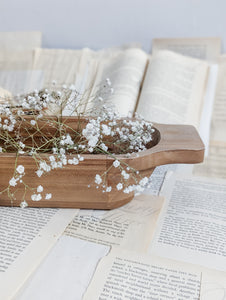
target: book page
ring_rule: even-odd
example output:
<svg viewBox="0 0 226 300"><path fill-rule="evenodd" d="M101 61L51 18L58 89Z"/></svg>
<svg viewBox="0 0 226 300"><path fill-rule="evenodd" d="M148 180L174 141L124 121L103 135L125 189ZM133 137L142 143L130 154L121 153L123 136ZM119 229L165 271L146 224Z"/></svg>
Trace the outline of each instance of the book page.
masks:
<svg viewBox="0 0 226 300"><path fill-rule="evenodd" d="M222 56L219 60L219 67L218 78L215 97L213 108L212 120L210 132L210 141L208 155L205 159L203 164L194 166L193 172L195 175L211 177L217 177L226 179L226 170L225 166L226 156L226 135L225 131L226 125L226 89L225 85L226 73L226 56Z"/></svg>
<svg viewBox="0 0 226 300"><path fill-rule="evenodd" d="M26 91L30 91L30 88L34 88L34 85L29 87L30 80L32 73L32 69L34 54L34 48L41 47L41 32L34 32L0 32L0 88L7 90L11 94L23 93ZM36 84L39 80L40 74L35 73L33 76ZM2 100L4 100L4 93L2 98L2 91L0 94ZM38 84L36 88L39 88Z"/></svg>
<svg viewBox="0 0 226 300"><path fill-rule="evenodd" d="M109 252L109 247L66 236L62 236L57 242L55 246L51 249L46 257L37 269L33 276L31 276L17 296L13 300L48 300L52 299L57 300L63 300L61 299L70 300L81 299L91 280L99 260Z"/></svg>
<svg viewBox="0 0 226 300"><path fill-rule="evenodd" d="M208 68L208 64L202 61L187 57L168 51L161 51L152 57L149 63L146 74L137 109L137 113L142 115L145 119L153 122L181 124L191 124L199 128L205 88L207 82Z"/></svg>
<svg viewBox="0 0 226 300"><path fill-rule="evenodd" d="M113 246L119 246L120 248L133 249L139 251L146 251L152 237L157 217L162 205L163 199L160 197L148 195L139 195L128 204L116 209L108 211L92 211L88 210L82 211L78 214L67 228L64 234L93 242Z"/></svg>
<svg viewBox="0 0 226 300"><path fill-rule="evenodd" d="M191 56L191 57L210 61L215 63L221 52L221 39L216 37L211 37L209 38L159 38L153 39L152 44L152 53L153 55L160 50L168 50L182 54L186 56Z"/></svg>
<svg viewBox="0 0 226 300"><path fill-rule="evenodd" d="M82 50L51 49L40 49L35 49L34 61L32 69L35 70L41 70L43 74L43 87L48 88L52 86L52 81L55 80L57 85L61 86L64 84L71 84L75 83L76 73L78 72L79 64L83 64L82 55Z"/></svg>
<svg viewBox="0 0 226 300"><path fill-rule="evenodd" d="M22 94L34 91L35 89L39 89L41 88L42 78L42 73L39 71L34 71L27 69L28 70L24 69L25 70L0 70L0 85L1 87L0 92L0 98L4 103L5 97L7 94L13 96L20 94L22 95ZM2 93L1 89L3 88L5 89Z"/></svg>
<svg viewBox="0 0 226 300"><path fill-rule="evenodd" d="M199 133L205 146L205 156L207 156L209 147L210 136L211 122L215 96L218 74L218 65L216 64L211 64L209 68L209 74L205 93L204 98L204 102L200 120Z"/></svg>
<svg viewBox="0 0 226 300"><path fill-rule="evenodd" d="M73 218L78 211L73 209L56 209L34 208L28 208L24 209L13 207L0 207L0 291L0 299L6 300L11 298L29 277L39 264L62 233L68 224Z"/></svg>
<svg viewBox="0 0 226 300"><path fill-rule="evenodd" d="M0 45L1 51L13 50L17 50L32 49L37 47L41 47L42 39L42 33L37 31L30 31L26 32L20 31L16 31L18 32L0 32Z"/></svg>
<svg viewBox="0 0 226 300"><path fill-rule="evenodd" d="M110 79L113 90L112 94L103 95L103 99L107 101L107 106L111 106L115 110L122 116L126 116L133 113L135 109L140 90L140 88L144 75L148 59L148 57L146 53L140 49L136 48L130 48L125 50L112 53L102 54L101 59L99 59L99 62L95 81L93 85L92 93L95 94L98 86L108 78ZM91 106L86 109L88 109L96 104L91 102Z"/></svg>
<svg viewBox="0 0 226 300"><path fill-rule="evenodd" d="M33 70L41 70L43 73L43 87L50 87L54 79L58 86L74 84L77 90L81 94L80 101L82 102L80 112L89 111L96 104L94 100L101 96L107 102L112 104L122 113L127 114L129 110L134 110L139 90L147 60L147 55L141 50L137 48L130 48L126 49L116 48L94 51L87 48L80 50L46 49L36 49ZM110 90L107 94L105 90L101 93L102 86L104 85L107 78L111 80L114 93L111 97ZM73 108L66 107L64 113L66 116Z"/></svg>
<svg viewBox="0 0 226 300"><path fill-rule="evenodd" d="M171 273L171 279L175 281L179 278L178 274L183 268L183 274L189 270L189 276L195 269L195 273L201 274L201 286L200 299L205 300L222 300L226 289L226 274L222 272L218 272L197 267L175 261L150 257L139 253L139 259L137 260L138 254L133 254L133 264L131 264L131 252L126 252L122 250L118 251L117 260L115 257L115 250L109 254L109 247L93 243L67 236L62 236L43 261L16 296L13 300L30 300L49 299L60 300L64 298L68 300L81 299L88 287L100 259L106 255L110 256L114 255L115 265L118 260L122 263L122 256L124 259L126 254L126 262L130 264L129 272L126 272L126 278L123 285L132 290L132 288L129 283L129 276L134 275L134 268L137 264L136 272L140 271L140 275L146 275L147 263L144 269L140 262L148 259L148 261L152 260L152 265L155 265L155 275L149 278L152 282L150 285L157 286L153 280L158 281L156 264L160 262L162 267L158 266L158 271L161 271L161 284L164 284L166 274L163 276L164 269L167 274L174 271L173 276ZM168 298L174 300L176 295L168 293ZM108 262L106 266L101 260L100 264L104 264L103 268L108 270ZM93 281L95 282L98 277L98 268ZM113 282L117 280L117 273L113 272L114 277ZM183 288L185 288L185 277L183 276L182 279ZM122 267L120 269L120 276L123 276ZM194 287L193 280L188 284ZM169 292L175 291L175 285ZM102 283L104 275L99 279ZM133 283L136 285L135 278Z"/></svg>
<svg viewBox="0 0 226 300"><path fill-rule="evenodd" d="M200 300L221 300L225 299L226 293L226 273L213 271L208 270L204 270L202 273L202 277L201 290Z"/></svg>
<svg viewBox="0 0 226 300"><path fill-rule="evenodd" d="M173 263L156 257L140 255L136 253L132 252L114 249L110 253L110 254L103 258L98 266L90 285L82 300L99 299L105 300L112 299L190 299L192 300L199 299L200 293L201 273L194 268L185 266L178 263Z"/></svg>
<svg viewBox="0 0 226 300"><path fill-rule="evenodd" d="M62 87L63 84L69 85L73 84L79 94L79 112L89 114L90 110L99 106L99 99L102 98L108 105L112 107L122 115L128 115L128 113L134 111L140 90L140 86L143 79L147 61L147 54L139 48L129 48L125 49L119 48L112 48L95 51L86 48L79 50L47 49L36 49L32 70L42 72L43 76L42 87L48 88L52 86L52 82L56 80L57 86ZM75 104L71 103L64 108L63 115L70 115L76 106L77 102ZM111 82L111 87L106 87L106 78ZM51 113L57 113L54 109L50 108L54 111Z"/></svg>
<svg viewBox="0 0 226 300"><path fill-rule="evenodd" d="M0 32L0 44L1 48L0 53L0 88L8 91L10 95L22 94L26 92L29 92L35 89L39 89L42 75L39 71L32 72L33 63L34 55L34 48L41 47L41 32ZM5 101L4 100L5 93L0 92L1 101Z"/></svg>
<svg viewBox="0 0 226 300"><path fill-rule="evenodd" d="M199 176L203 176L213 178L219 178L226 179L226 170L225 166L226 158L226 143L222 142L212 141L210 141L208 153L208 154L207 158L206 156L202 164L196 165L193 167L193 174Z"/></svg>
<svg viewBox="0 0 226 300"><path fill-rule="evenodd" d="M226 143L226 135L225 131L226 125L226 88L225 84L226 76L226 55L224 55L220 57L219 62L219 71L217 85L215 98L213 110L212 121L211 134L210 139L213 141L220 141Z"/></svg>
<svg viewBox="0 0 226 300"><path fill-rule="evenodd" d="M11 97L12 95L9 91L0 87L0 104L2 101L2 104L5 100L6 99Z"/></svg>
<svg viewBox="0 0 226 300"><path fill-rule="evenodd" d="M3 71L22 71L27 70L31 71L32 69L33 62L34 56L34 50L30 49L20 50L13 50L9 49L11 50L3 51L0 50L0 70Z"/></svg>
<svg viewBox="0 0 226 300"><path fill-rule="evenodd" d="M178 165L176 164L166 164L168 165L163 165L156 167L151 175L150 186L150 187L145 190L145 193L148 194L155 195L159 195L163 185L164 181L166 177L169 172L173 172L171 173L178 171Z"/></svg>
<svg viewBox="0 0 226 300"><path fill-rule="evenodd" d="M180 177L172 176L164 184L162 192L166 198L164 205L158 220L153 240L150 246L150 253L161 256L204 266L208 268L226 271L226 242L225 238L226 232L226 210L224 209L226 204L226 180L210 180L197 177Z"/></svg>

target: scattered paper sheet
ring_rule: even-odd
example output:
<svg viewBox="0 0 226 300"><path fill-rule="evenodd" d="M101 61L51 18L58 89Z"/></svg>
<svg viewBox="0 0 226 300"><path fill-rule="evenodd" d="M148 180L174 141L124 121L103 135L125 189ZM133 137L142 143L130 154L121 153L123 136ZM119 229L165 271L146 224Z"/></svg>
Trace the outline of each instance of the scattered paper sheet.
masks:
<svg viewBox="0 0 226 300"><path fill-rule="evenodd" d="M217 84L215 97L212 115L212 122L210 132L210 140L208 152L208 155L205 159L203 164L195 166L193 172L195 175L211 177L217 177L226 179L226 170L225 166L226 158L226 135L225 131L226 125L226 89L225 85L226 69L226 57L224 54L219 60L219 67Z"/></svg>
<svg viewBox="0 0 226 300"><path fill-rule="evenodd" d="M134 199L128 204L116 209L108 211L92 211L88 210L82 211L82 209L67 228L64 234L78 238L106 245L115 246L120 246L120 248L125 248L140 251L147 251L147 246L150 242L154 229L156 220L162 205L163 198L149 195L140 195Z"/></svg>
<svg viewBox="0 0 226 300"><path fill-rule="evenodd" d="M37 47L41 47L41 39L42 37L41 32L34 32L0 32L0 102L5 101L6 92L2 91L2 89L7 90L7 95L13 95L20 94L31 91L35 89L39 89L41 85L42 75L40 70L32 72L33 61L34 55L34 49Z"/></svg>
<svg viewBox="0 0 226 300"><path fill-rule="evenodd" d="M8 300L13 296L34 271L56 241L58 237L62 234L68 224L78 212L78 210L72 209L62 209L28 208L24 209L13 207L0 207L0 221L1 225L0 230L1 241L0 246L0 299Z"/></svg>
<svg viewBox="0 0 226 300"><path fill-rule="evenodd" d="M24 69L26 70L0 70L0 86L7 90L9 95L15 95L22 94L34 91L36 88L37 90L41 89L42 84L43 76L42 72L37 70L35 71L28 70ZM5 92L0 92L0 100L4 101L5 96Z"/></svg>
<svg viewBox="0 0 226 300"><path fill-rule="evenodd" d="M167 164L169 165L164 165L156 167L150 178L151 178L150 187L147 189L145 191L146 194L157 195L159 195L167 173L172 172L172 173L178 171L179 167L179 165L177 164Z"/></svg>
<svg viewBox="0 0 226 300"><path fill-rule="evenodd" d="M215 178L221 178L226 179L226 169L225 165L226 159L226 143L210 141L208 155L204 160L204 163L194 166L193 173L195 175L208 177Z"/></svg>
<svg viewBox="0 0 226 300"><path fill-rule="evenodd" d="M226 88L225 84L226 72L226 55L222 55L219 59L219 71L217 85L215 99L212 118L211 139L211 140L216 141L226 142L226 135L225 131L226 125Z"/></svg>
<svg viewBox="0 0 226 300"><path fill-rule="evenodd" d="M201 293L201 295L200 300L221 300L225 299L226 293L226 273L206 270L205 269L202 273Z"/></svg>
<svg viewBox="0 0 226 300"><path fill-rule="evenodd" d="M67 236L62 236L50 251L45 259L34 274L15 298L15 300L41 300L49 299L60 300L64 299L69 300L80 300L87 288L92 278L99 260L109 252L109 247L77 239ZM93 300L97 298L89 298Z"/></svg>
<svg viewBox="0 0 226 300"><path fill-rule="evenodd" d="M224 209L226 204L226 180L209 180L205 178L187 177L180 177L172 176L164 184L162 192L166 198L165 203L159 217L156 228L153 240L151 244L149 253L169 258L204 266L208 268L226 271L226 242L225 238L226 230L226 210Z"/></svg>
<svg viewBox="0 0 226 300"><path fill-rule="evenodd" d="M18 32L0 32L0 45L1 51L10 50L17 50L32 49L36 47L41 47L42 39L42 33L37 31L30 31L26 32L20 31L16 31Z"/></svg>
<svg viewBox="0 0 226 300"><path fill-rule="evenodd" d="M198 300L200 295L201 273L192 268L176 262L172 262L155 257L140 255L134 252L124 251L120 249L115 249L110 252L110 254L102 259L99 265L91 283L83 299L83 300L98 299L106 300L113 299L182 299Z"/></svg>

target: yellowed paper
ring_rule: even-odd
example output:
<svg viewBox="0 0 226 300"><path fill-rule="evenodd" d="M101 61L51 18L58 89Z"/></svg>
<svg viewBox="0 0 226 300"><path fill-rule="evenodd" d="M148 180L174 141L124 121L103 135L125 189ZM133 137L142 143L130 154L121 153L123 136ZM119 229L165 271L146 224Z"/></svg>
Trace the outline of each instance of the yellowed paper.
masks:
<svg viewBox="0 0 226 300"><path fill-rule="evenodd" d="M193 169L193 174L195 175L208 177L215 178L221 178L226 179L226 143L219 142L215 142L211 141L209 147L208 156L205 158L203 163L198 165L195 165Z"/></svg>
<svg viewBox="0 0 226 300"><path fill-rule="evenodd" d="M201 273L193 267L159 258L156 257L140 255L136 253L122 250L120 249L114 249L105 257L101 260L92 281L82 300L99 299L105 300L112 299L182 299L198 300L200 295Z"/></svg>
<svg viewBox="0 0 226 300"><path fill-rule="evenodd" d="M6 90L8 90L9 94L20 94L31 91L36 88L36 89L40 89L40 72L32 72L33 61L34 57L34 48L41 47L41 32L0 32L0 87Z"/></svg>
<svg viewBox="0 0 226 300"><path fill-rule="evenodd" d="M147 120L162 123L192 124L199 127L206 83L208 72L208 64L202 61L187 57L168 51L159 51L156 55L151 58L148 66L137 109L137 112L143 116Z"/></svg>
<svg viewBox="0 0 226 300"><path fill-rule="evenodd" d="M106 255L110 249L106 246L85 241L68 236L61 236L32 276L29 279L13 300L63 300L61 299L70 300L80 300L87 288L91 280L100 259Z"/></svg>
<svg viewBox="0 0 226 300"><path fill-rule="evenodd" d="M226 160L226 135L225 131L226 125L226 89L225 85L226 75L226 57L222 56L219 60L219 66L218 79L215 97L213 110L211 127L210 134L210 140L208 157L205 159L204 163L196 166L194 166L193 173L196 175L211 177L217 177L226 179L226 170L225 166Z"/></svg>
<svg viewBox="0 0 226 300"><path fill-rule="evenodd" d="M201 291L201 295L200 300L221 300L225 299L226 293L226 273L213 271L205 270L203 270L202 275Z"/></svg>
<svg viewBox="0 0 226 300"><path fill-rule="evenodd" d="M58 85L69 84L75 83L76 72L78 72L78 68L82 52L81 50L75 50L53 49L40 49L35 49L35 54L33 66L33 70L41 70L43 73L43 86L47 88L51 86L54 79Z"/></svg>
<svg viewBox="0 0 226 300"><path fill-rule="evenodd" d="M97 79L94 86L97 86L107 78L109 78L112 84L113 94L106 95L104 98L120 115L125 116L134 112L139 94L141 85L143 78L148 58L147 54L140 49L134 48L130 48L111 55L111 57L105 55L105 58L100 60L98 67L97 74Z"/></svg>
<svg viewBox="0 0 226 300"><path fill-rule="evenodd" d="M81 106L78 111L89 113L90 109L101 104L98 101L100 97L105 101L122 115L126 115L130 112L134 111L145 69L147 60L147 54L138 48L130 48L126 49L116 48L98 51L93 51L89 49L75 50L49 49L36 49L33 70L40 70L43 74L43 87L50 87L54 79L58 86L74 84L77 91L81 94L80 99ZM73 109L72 105L65 107L64 115L69 114ZM106 84L106 79L109 79L113 87L105 88ZM112 89L115 92L112 94Z"/></svg>
<svg viewBox="0 0 226 300"><path fill-rule="evenodd" d="M226 242L225 238L226 232L226 214L225 210L226 188L226 181L222 180L193 177L171 176L165 183L161 192L166 198L165 202L157 223L153 240L150 247L150 253L155 255L199 265L212 269L226 271L226 255L225 257Z"/></svg>
<svg viewBox="0 0 226 300"><path fill-rule="evenodd" d="M25 282L34 271L65 229L68 224L78 212L78 210L71 209L58 209L30 208L24 209L13 207L0 207L1 217L1 222L0 233L1 237L0 250L0 299L9 300Z"/></svg>
<svg viewBox="0 0 226 300"><path fill-rule="evenodd" d="M222 56L219 60L219 71L218 78L217 87L214 105L212 118L211 137L210 137L212 141L221 141L226 143L226 135L225 131L226 125L226 88L225 84L226 80L226 56Z"/></svg>
<svg viewBox="0 0 226 300"><path fill-rule="evenodd" d="M7 90L0 87L0 103L5 103L6 100L12 97L12 94Z"/></svg>
<svg viewBox="0 0 226 300"><path fill-rule="evenodd" d="M106 245L115 246L119 246L120 248L133 249L139 251L147 251L147 246L150 242L155 227L155 223L163 202L163 198L149 195L140 195L134 199L128 204L116 209L109 211L81 211L67 228L64 234L78 238Z"/></svg>
<svg viewBox="0 0 226 300"><path fill-rule="evenodd" d="M25 32L21 31L18 31L14 32L0 32L0 43L1 51L10 50L19 50L32 49L36 47L41 47L42 40L42 36L41 32L35 31L29 31Z"/></svg>
<svg viewBox="0 0 226 300"><path fill-rule="evenodd" d="M161 50L168 50L182 54L186 56L190 56L195 58L207 60L212 62L216 62L221 52L221 39L217 37L212 37L208 38L159 38L153 39L152 44L152 55Z"/></svg>

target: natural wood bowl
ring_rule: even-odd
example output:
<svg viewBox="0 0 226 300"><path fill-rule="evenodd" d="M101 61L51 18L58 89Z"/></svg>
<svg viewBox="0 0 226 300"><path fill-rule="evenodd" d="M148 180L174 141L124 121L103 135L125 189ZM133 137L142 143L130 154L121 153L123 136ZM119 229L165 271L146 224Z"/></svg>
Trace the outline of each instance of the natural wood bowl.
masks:
<svg viewBox="0 0 226 300"><path fill-rule="evenodd" d="M27 192L26 199L30 207L48 207L71 208L104 209L112 209L123 205L129 202L133 197L133 193L126 194L113 188L110 193L104 193L93 185L89 189L87 185L93 182L96 174L101 174L107 170L114 160L107 155L95 154L84 154L84 161L75 166L68 165L62 169L51 171L50 174L38 178L34 171L37 167L33 159L27 155L21 155L18 159L18 164L24 165L26 172L23 180L30 186L36 187L42 184L45 193L52 193L52 198L48 200L34 201L30 200L31 193ZM150 176L156 167L164 164L181 163L192 164L202 162L204 157L204 146L195 128L189 125L176 125L154 124L155 128L160 132L160 136L156 137L158 143L153 147L138 154L133 154L128 158L124 155L116 155L119 159L140 172L144 176ZM15 164L15 153L0 153L0 191L8 186L9 179L12 177ZM16 196L17 200L11 201L6 194L0 195L0 206L19 206L24 192L18 185ZM112 168L107 177L107 182L109 186L115 186L120 180L120 174L117 168Z"/></svg>

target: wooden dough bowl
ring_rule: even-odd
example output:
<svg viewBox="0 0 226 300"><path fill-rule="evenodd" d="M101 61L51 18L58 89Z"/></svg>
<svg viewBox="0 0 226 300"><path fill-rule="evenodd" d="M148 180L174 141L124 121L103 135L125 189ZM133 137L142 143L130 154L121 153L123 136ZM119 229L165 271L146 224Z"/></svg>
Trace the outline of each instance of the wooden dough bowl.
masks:
<svg viewBox="0 0 226 300"><path fill-rule="evenodd" d="M52 171L47 175L38 178L34 171L38 169L33 159L27 155L21 155L18 159L18 165L22 164L25 168L25 173L24 180L29 186L36 187L41 184L44 189L43 194L48 193L52 193L52 197L50 200L30 201L31 193L27 192L26 199L30 207L47 207L70 208L105 209L112 209L123 205L129 202L133 197L133 193L126 194L114 188L110 193L103 193L101 189L97 189L94 183L95 174L101 174L107 170L114 160L107 155L91 154L83 155L85 159L76 166L68 165L65 168ZM161 133L156 145L150 149L140 152L138 156L134 154L129 158L124 155L116 155L119 159L140 172L141 176L150 176L154 170L156 166L167 164L180 163L192 164L202 162L204 157L204 146L195 128L189 125L176 125L154 124L155 128ZM15 153L0 153L0 191L7 187L9 180L13 175L13 171L15 167ZM25 190L19 185L15 194L17 199L11 202L6 193L0 195L0 206L19 206ZM115 187L120 180L120 174L118 168L112 168L107 177L107 182L109 186ZM92 185L88 189L88 184Z"/></svg>

